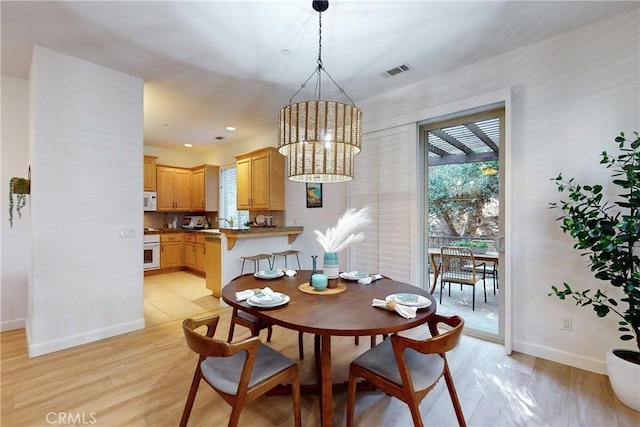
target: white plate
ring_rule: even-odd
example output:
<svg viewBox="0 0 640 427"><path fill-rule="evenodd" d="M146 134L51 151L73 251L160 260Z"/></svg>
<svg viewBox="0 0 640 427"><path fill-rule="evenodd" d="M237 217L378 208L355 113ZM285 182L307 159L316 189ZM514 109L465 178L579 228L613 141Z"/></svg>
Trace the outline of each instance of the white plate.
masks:
<svg viewBox="0 0 640 427"><path fill-rule="evenodd" d="M268 273L265 271L260 271L256 273L254 273L254 277L260 278L263 279L273 279L281 277L285 274L281 271L277 271L274 273Z"/></svg>
<svg viewBox="0 0 640 427"><path fill-rule="evenodd" d="M415 294L405 293L399 293L387 296L385 300L394 302L401 305L414 307L419 308L425 308L431 306L431 301L427 298L423 296Z"/></svg>
<svg viewBox="0 0 640 427"><path fill-rule="evenodd" d="M346 280L358 280L365 277L369 276L369 274L364 272L354 271L350 272L344 272L340 274L340 277Z"/></svg>
<svg viewBox="0 0 640 427"><path fill-rule="evenodd" d="M267 302L255 299L255 295L246 300L248 304L255 307L266 308L276 307L282 305L286 304L290 301L290 297L285 294L274 292L273 296L278 298L270 302Z"/></svg>

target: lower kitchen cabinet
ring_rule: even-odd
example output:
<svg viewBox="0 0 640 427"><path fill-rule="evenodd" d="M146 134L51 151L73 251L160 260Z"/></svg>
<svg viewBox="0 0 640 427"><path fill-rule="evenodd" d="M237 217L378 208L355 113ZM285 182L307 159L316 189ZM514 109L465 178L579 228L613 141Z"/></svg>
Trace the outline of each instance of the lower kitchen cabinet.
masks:
<svg viewBox="0 0 640 427"><path fill-rule="evenodd" d="M184 242L183 265L188 268L205 275L205 257L206 253L205 236L194 233L184 233Z"/></svg>
<svg viewBox="0 0 640 427"><path fill-rule="evenodd" d="M195 269L201 273L205 274L206 268L206 251L205 236L200 234L196 234L195 257Z"/></svg>
<svg viewBox="0 0 640 427"><path fill-rule="evenodd" d="M160 269L176 267L181 267L183 263L183 254L182 233L174 233L170 234L160 234L160 247L161 251L160 256Z"/></svg>

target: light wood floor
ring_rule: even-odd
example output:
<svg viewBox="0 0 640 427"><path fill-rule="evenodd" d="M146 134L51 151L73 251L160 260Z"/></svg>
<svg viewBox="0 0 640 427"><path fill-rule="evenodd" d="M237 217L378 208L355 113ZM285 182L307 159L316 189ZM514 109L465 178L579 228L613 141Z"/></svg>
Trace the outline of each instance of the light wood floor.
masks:
<svg viewBox="0 0 640 427"><path fill-rule="evenodd" d="M1 423L2 427L66 425L57 417L66 416L67 424L106 426L177 426L183 408L197 358L187 348L180 328L182 317L178 316L173 320L159 321L143 330L31 359L27 355L24 329L1 333ZM476 426L640 426L640 415L619 403L613 395L606 377L522 354L504 355L501 346L465 336L457 349L450 354L449 359L467 423ZM356 406L356 426L411 426L411 418L404 404L380 392L363 392L358 395ZM266 396L246 406L240 420L244 426L293 426L291 398L287 396ZM226 425L230 411L229 406L202 382L190 421L190 426L213 426ZM425 426L458 425L443 382L420 404ZM352 338L347 337L333 340L334 379L346 379L348 362L370 346L366 338L357 347ZM271 346L297 360L297 333L276 326ZM303 426L319 426L318 400L315 396L302 396ZM228 329L230 308L203 309L197 302L188 316L216 312L222 317L216 336L225 340ZM305 334L306 359L300 363L303 382L313 382L312 336ZM336 394L334 398L334 426L344 425L346 394ZM173 310L165 303L163 314L188 311L184 302L175 302L183 309ZM249 336L244 327L236 330L236 338ZM193 301L202 297L187 292L186 300ZM183 276L175 276L175 280L183 280ZM69 416L75 421L68 424Z"/></svg>

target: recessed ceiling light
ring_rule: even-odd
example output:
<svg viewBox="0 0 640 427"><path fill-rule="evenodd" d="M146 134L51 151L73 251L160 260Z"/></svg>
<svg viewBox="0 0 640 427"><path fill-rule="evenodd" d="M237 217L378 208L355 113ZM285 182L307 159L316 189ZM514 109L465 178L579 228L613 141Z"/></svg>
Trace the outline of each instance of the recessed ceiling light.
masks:
<svg viewBox="0 0 640 427"><path fill-rule="evenodd" d="M291 54L291 51L288 49L282 49L281 53L286 56L287 55Z"/></svg>
<svg viewBox="0 0 640 427"><path fill-rule="evenodd" d="M184 146L189 148L193 147L193 145L188 143L187 143L185 144L184 145Z"/></svg>
<svg viewBox="0 0 640 427"><path fill-rule="evenodd" d="M228 131L235 131L236 129L235 127L231 126L227 126L226 129Z"/></svg>

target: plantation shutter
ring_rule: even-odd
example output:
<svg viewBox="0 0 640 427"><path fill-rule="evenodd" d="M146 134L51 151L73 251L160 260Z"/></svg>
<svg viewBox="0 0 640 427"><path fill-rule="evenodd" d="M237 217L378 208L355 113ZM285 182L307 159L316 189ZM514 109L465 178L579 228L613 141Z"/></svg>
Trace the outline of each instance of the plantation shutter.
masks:
<svg viewBox="0 0 640 427"><path fill-rule="evenodd" d="M355 178L351 185L351 205L358 209L370 205L372 222L364 231L366 235L365 240L352 247L350 262L352 269L383 274L400 281L411 282L411 177L415 167L415 162L412 158L415 142L411 139L413 134L407 129L381 131L363 139L363 150L356 160Z"/></svg>

